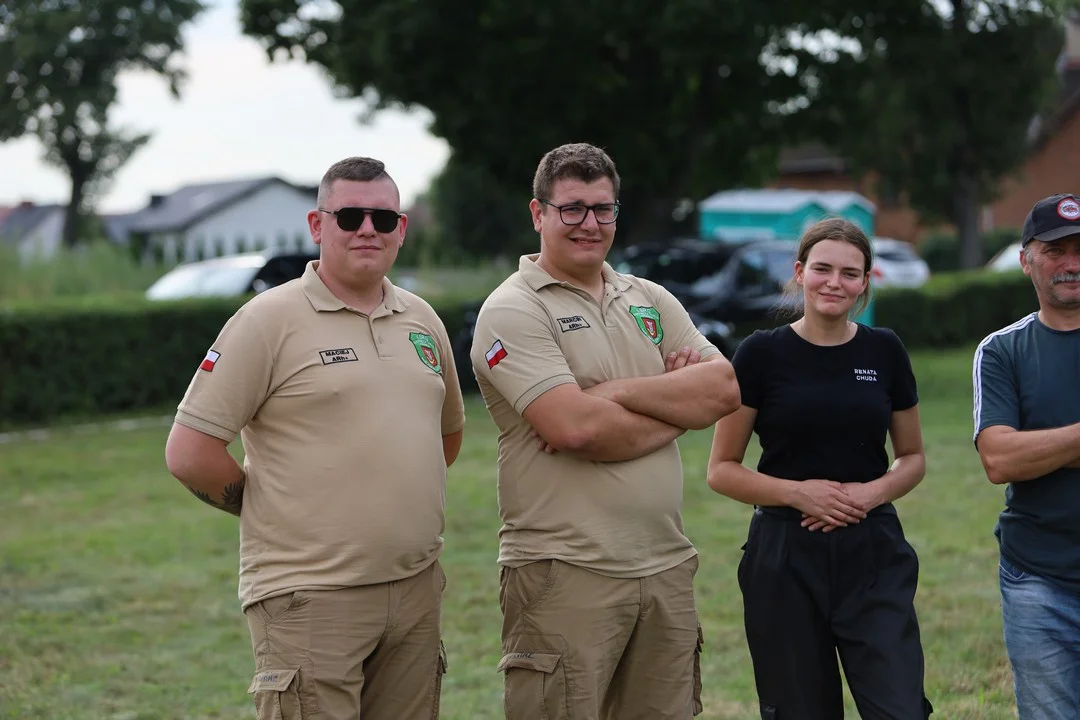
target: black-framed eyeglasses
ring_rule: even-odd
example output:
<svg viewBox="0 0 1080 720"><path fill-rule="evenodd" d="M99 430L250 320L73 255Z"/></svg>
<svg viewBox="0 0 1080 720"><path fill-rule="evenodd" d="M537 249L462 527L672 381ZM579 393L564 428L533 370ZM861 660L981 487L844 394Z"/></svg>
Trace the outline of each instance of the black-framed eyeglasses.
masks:
<svg viewBox="0 0 1080 720"><path fill-rule="evenodd" d="M402 214L393 210L380 208L344 207L337 210L328 210L319 208L320 212L324 212L335 216L338 227L342 230L348 232L355 232L361 227L366 217L370 215L372 220L372 224L376 232L387 233L394 231L397 227Z"/></svg>
<svg viewBox="0 0 1080 720"><path fill-rule="evenodd" d="M613 224L619 215L620 203L604 203L593 205L574 204L556 205L546 200L540 200L541 203L557 209L564 224L569 225L579 225L584 222L590 209L593 213L597 224Z"/></svg>

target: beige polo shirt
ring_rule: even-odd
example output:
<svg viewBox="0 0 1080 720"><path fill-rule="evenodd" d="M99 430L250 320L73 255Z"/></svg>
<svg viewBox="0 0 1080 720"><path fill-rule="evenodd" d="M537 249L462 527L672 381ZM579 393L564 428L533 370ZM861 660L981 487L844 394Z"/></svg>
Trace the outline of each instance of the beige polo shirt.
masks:
<svg viewBox="0 0 1080 720"><path fill-rule="evenodd" d="M239 597L244 607L268 597L302 589L331 589L387 582L410 577L436 561L443 543L446 468L441 437L464 428L464 409L451 346L440 318L424 300L384 280L385 301L369 316L347 308L319 279L314 260L301 278L254 297L226 323L189 386L176 415L177 422L231 443L239 433L245 450L246 484L240 522L240 564Z"/></svg>
<svg viewBox="0 0 1080 720"><path fill-rule="evenodd" d="M582 460L565 453L545 454L538 449L522 414L531 402L555 386L575 382L584 389L611 379L663 374L665 354L687 345L706 356L720 352L695 328L686 311L668 291L651 281L617 273L604 263L605 293L602 304L569 283L557 281L535 264L536 255L522 257L518 269L487 298L478 316L471 359L487 407L499 430L498 491L502 522L499 563L513 567L545 558L559 559L614 578L644 577L672 568L697 553L684 532L680 513L683 490L682 464L676 442L632 461L603 463Z"/></svg>

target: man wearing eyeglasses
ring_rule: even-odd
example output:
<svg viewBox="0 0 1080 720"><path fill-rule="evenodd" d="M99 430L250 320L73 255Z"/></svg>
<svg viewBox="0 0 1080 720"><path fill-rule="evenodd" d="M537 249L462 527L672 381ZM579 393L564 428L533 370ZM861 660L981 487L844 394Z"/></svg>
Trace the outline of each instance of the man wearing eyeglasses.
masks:
<svg viewBox="0 0 1080 720"><path fill-rule="evenodd" d="M654 282L614 272L605 260L615 235L620 181L613 162L600 148L570 143L545 154L536 171L530 208L541 252L520 258L519 269L485 300L477 319L471 361L489 411L499 430L499 475L502 655L506 717L520 720L567 716L580 720L687 720L701 711L699 661L701 637L692 589L698 554L683 530L680 514L683 487L682 466L676 439L688 429L704 429L739 406L739 392L731 365L698 331L676 299Z"/></svg>
<svg viewBox="0 0 1080 720"><path fill-rule="evenodd" d="M350 157L330 167L318 188L318 206L307 215L311 234L321 253L300 278L261 294L244 305L224 326L193 378L179 408L165 449L168 468L188 489L206 503L240 517L240 600L250 628L256 669L250 688L260 720L428 720L437 717L445 658L440 635L441 596L446 581L438 560L443 545L445 473L460 449L464 419L462 397L446 330L433 309L420 298L393 285L386 277L404 240L408 217L401 214L398 188L379 160ZM246 454L241 467L226 449L239 433Z"/></svg>

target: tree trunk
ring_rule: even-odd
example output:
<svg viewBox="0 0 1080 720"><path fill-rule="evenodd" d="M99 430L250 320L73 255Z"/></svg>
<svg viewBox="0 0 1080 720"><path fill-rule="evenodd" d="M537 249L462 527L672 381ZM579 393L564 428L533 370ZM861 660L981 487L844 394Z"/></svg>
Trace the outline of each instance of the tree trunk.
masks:
<svg viewBox="0 0 1080 720"><path fill-rule="evenodd" d="M71 180L71 195L65 213L63 233L63 246L71 250L78 242L81 223L81 207L83 203L87 178L78 164L71 164L69 168Z"/></svg>
<svg viewBox="0 0 1080 720"><path fill-rule="evenodd" d="M960 269L971 269L980 267L983 262L982 244L979 229L979 203L974 179L967 173L962 172L956 177L953 192L953 211L959 244L960 262Z"/></svg>
<svg viewBox="0 0 1080 720"><path fill-rule="evenodd" d="M974 151L970 144L972 138L969 109L970 103L966 85L959 85L952 88L958 117L962 120L965 138L956 145L953 161L952 206L952 216L957 232L960 269L972 269L981 266L983 261L982 245L979 230L979 200L975 177L972 172ZM954 38L954 51L958 54L963 46L963 37L967 32L967 13L964 0L952 0L953 14L951 28Z"/></svg>

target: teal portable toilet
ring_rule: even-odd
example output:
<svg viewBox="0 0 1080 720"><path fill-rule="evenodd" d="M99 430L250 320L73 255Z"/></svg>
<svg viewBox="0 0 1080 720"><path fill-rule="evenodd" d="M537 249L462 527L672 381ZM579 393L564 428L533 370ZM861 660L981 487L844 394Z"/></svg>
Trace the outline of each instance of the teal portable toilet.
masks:
<svg viewBox="0 0 1080 720"><path fill-rule="evenodd" d="M843 217L857 225L869 237L873 237L876 206L864 196L858 193L850 191L816 191L815 195L818 203L824 206L831 216Z"/></svg>
<svg viewBox="0 0 1080 720"><path fill-rule="evenodd" d="M867 306L858 316L854 318L855 322L870 326L874 326L874 301L872 295L870 301Z"/></svg>
<svg viewBox="0 0 1080 720"><path fill-rule="evenodd" d="M719 192L701 201L698 206L700 240L739 243L752 240L766 239L797 240L809 225L826 217L843 217L853 222L871 236L876 207L861 194L849 191L820 191L789 189L740 189Z"/></svg>

